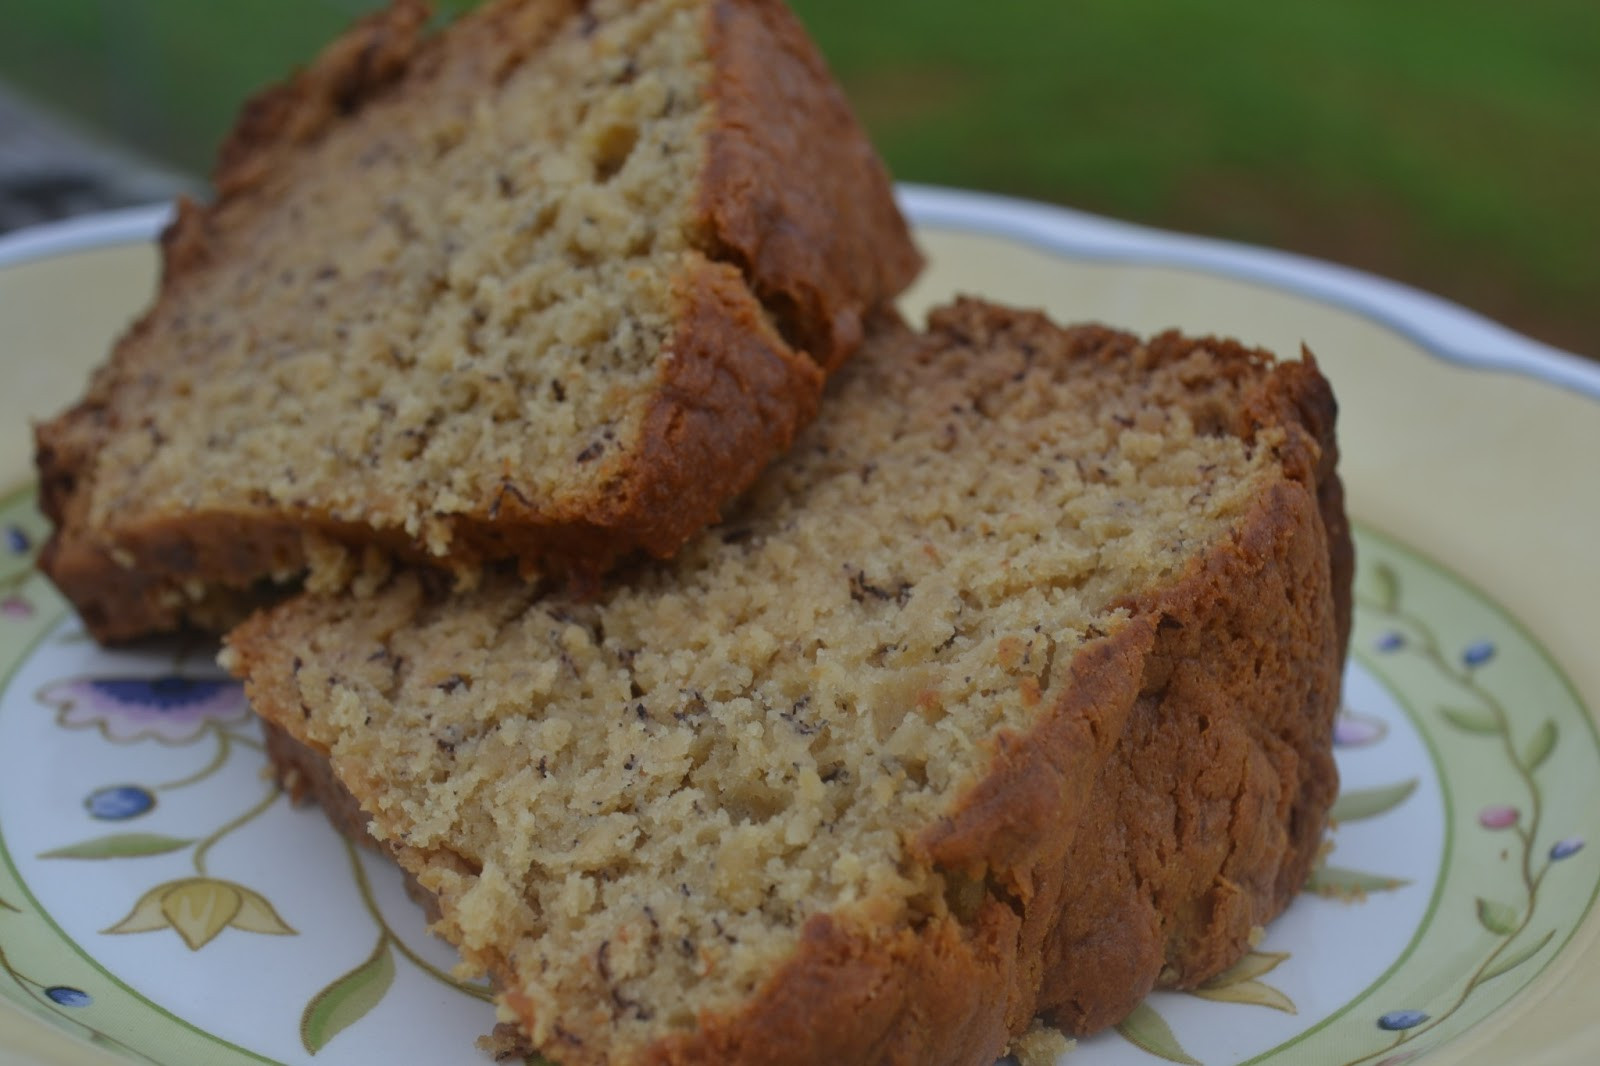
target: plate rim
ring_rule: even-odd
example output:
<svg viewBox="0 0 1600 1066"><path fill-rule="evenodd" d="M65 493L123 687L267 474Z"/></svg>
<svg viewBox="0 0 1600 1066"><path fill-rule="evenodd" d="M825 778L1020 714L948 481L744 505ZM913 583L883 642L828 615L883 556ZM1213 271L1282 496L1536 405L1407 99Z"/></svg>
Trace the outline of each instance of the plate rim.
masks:
<svg viewBox="0 0 1600 1066"><path fill-rule="evenodd" d="M1393 331L1435 357L1461 367L1518 373L1600 401L1600 363L1525 335L1449 299L1376 274L1297 253L1126 222L1062 206L991 193L914 184L900 184L901 204L918 228L949 229L1007 239L1051 253L1094 262L1180 268L1279 289L1360 316ZM1473 338L1470 345L1447 339L1447 333Z"/></svg>
<svg viewBox="0 0 1600 1066"><path fill-rule="evenodd" d="M988 192L903 182L896 184L898 199L913 228L952 229L1004 238L1053 253L1091 261L1184 268L1277 288L1362 316L1405 337L1431 355L1458 366L1517 373L1600 401L1600 363L1529 337L1449 299L1373 273L1297 253L1123 221L1064 206ZM155 240L176 212L173 202L160 202L39 224L0 235L0 269L75 252ZM1469 345L1445 338L1447 332L1473 339Z"/></svg>

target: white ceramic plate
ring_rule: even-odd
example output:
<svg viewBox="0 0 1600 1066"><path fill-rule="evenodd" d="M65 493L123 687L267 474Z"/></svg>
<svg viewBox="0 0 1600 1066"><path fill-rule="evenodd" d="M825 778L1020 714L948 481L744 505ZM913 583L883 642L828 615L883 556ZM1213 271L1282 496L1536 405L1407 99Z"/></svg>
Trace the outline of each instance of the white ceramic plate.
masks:
<svg viewBox="0 0 1600 1066"><path fill-rule="evenodd" d="M1600 883L1600 838L1600 660L1593 656L1591 606L1600 590L1600 493L1592 464L1600 452L1600 369L1517 336L1459 308L1393 284L1287 255L1167 234L1046 207L944 190L904 191L931 266L905 303L912 314L961 291L1148 332L1170 327L1225 334L1288 353L1310 346L1340 395L1344 475L1358 535L1357 624L1337 747L1345 788L1329 864L1245 962L1198 995L1158 994L1121 1029L1082 1043L1071 1066L1174 1062L1340 1064L1434 1061L1572 1063L1600 1057L1600 1031L1586 993L1600 975L1593 902ZM264 783L258 735L237 690L209 664L210 649L170 644L111 654L95 647L30 564L45 528L31 507L27 421L65 405L153 286L159 209L73 222L0 241L0 490L0 594L0 1051L19 1062L487 1062L471 1042L493 1022L481 990L450 978L451 952L427 937L392 868L351 852L314 811L294 811Z"/></svg>

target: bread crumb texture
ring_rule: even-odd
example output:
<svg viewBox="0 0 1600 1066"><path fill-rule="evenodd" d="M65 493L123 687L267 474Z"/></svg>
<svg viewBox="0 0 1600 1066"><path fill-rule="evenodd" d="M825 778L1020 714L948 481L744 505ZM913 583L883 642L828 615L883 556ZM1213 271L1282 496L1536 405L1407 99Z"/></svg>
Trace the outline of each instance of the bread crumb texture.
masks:
<svg viewBox="0 0 1600 1066"><path fill-rule="evenodd" d="M1054 1028L1036 1021L1031 1023L1027 1031L1012 1042L1008 1052L1017 1060L1018 1066L1057 1066L1076 1046L1076 1042Z"/></svg>
<svg viewBox="0 0 1600 1066"><path fill-rule="evenodd" d="M563 1063L650 1061L675 1039L692 1042L771 990L825 928L873 939L938 923L976 935L1033 893L951 845L1011 750L1091 685L1081 654L1117 640L1141 596L1194 575L1284 477L1282 425L1241 433L1239 410L1271 370L1267 355L1172 338L1148 345L1106 329L1059 330L1040 319L966 302L936 314L930 333L881 336L837 376L822 415L719 526L692 541L674 562L637 567L592 601L547 593L505 578L444 599L404 573L370 600L305 598L254 620L231 638L258 711L321 753L371 816L371 829L442 903L444 933L496 980L537 1048ZM1323 575L1304 578L1326 659L1333 657L1324 542L1317 542ZM946 1047L1001 1052L1005 1028ZM1083 748L1105 754L1116 739L1076 722ZM1032 1000L1010 1005L1003 1025L1020 1034L1032 1012ZM1092 784L1066 775L1038 812ZM1268 796L1269 818L1287 820L1293 797ZM705 1037L732 1061L770 1061ZM1328 708L1295 705L1274 714L1326 718ZM1041 754L1071 768L1081 751ZM1131 676L1121 714L1140 687Z"/></svg>
<svg viewBox="0 0 1600 1066"><path fill-rule="evenodd" d="M918 265L884 173L807 39L780 5L741 0L500 0L427 37L420 3L402 0L335 43L311 69L248 107L219 166L217 203L184 207L165 239L166 277L158 302L124 340L81 404L38 433L45 507L83 551L51 550L45 563L98 632L137 632L143 614L180 616L215 590L295 577L308 563L347 567L302 539L307 530L331 544L381 547L463 568L514 556L531 568L555 556L600 567L636 548L668 555L742 488L813 413L826 373L859 342L860 320L906 285ZM103 586L156 581L167 583L145 603L110 603ZM770 71L779 88L759 88L754 69ZM880 257L859 255L858 241L875 241Z"/></svg>
<svg viewBox="0 0 1600 1066"><path fill-rule="evenodd" d="M121 400L145 430L110 436L97 464L92 522L132 521L142 513L231 507L247 492L260 504L401 529L442 553L449 545L435 519L492 501L506 471L517 471L517 490L560 506L623 468L631 456L671 324L671 283L689 246L690 197L702 150L695 132L707 109L705 60L695 2L596 3L592 21L567 19L534 62L518 64L491 93L477 67L507 60L529 40L455 40L423 77L428 93L377 101L359 121L290 158L257 194L224 205L212 227L227 229L231 212L259 214L263 197L283 197L278 210L234 236L240 259L199 272L158 310L160 376L124 375L122 386L149 392ZM490 21L467 32L503 29Z"/></svg>

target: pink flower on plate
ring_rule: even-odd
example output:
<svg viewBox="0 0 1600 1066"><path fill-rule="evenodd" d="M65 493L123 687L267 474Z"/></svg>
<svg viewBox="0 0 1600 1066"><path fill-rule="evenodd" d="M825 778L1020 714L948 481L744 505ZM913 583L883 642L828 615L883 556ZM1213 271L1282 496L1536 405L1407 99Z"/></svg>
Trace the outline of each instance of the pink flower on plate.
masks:
<svg viewBox="0 0 1600 1066"><path fill-rule="evenodd" d="M1483 808L1480 812L1478 818L1479 824L1486 829L1495 830L1501 830L1511 828L1518 823L1520 816L1518 809L1511 806L1497 805Z"/></svg>
<svg viewBox="0 0 1600 1066"><path fill-rule="evenodd" d="M249 714L241 683L232 680L198 679L169 675L150 678L122 677L79 677L56 682L39 691L39 701L58 709L58 723L67 728L97 727L107 739L121 744L151 737L167 744L186 744L202 734L211 721L237 721Z"/></svg>
<svg viewBox="0 0 1600 1066"><path fill-rule="evenodd" d="M1387 735L1388 727L1382 719L1357 713L1347 709L1342 711L1335 720L1333 740L1335 746L1342 748L1353 748L1370 746L1379 742Z"/></svg>

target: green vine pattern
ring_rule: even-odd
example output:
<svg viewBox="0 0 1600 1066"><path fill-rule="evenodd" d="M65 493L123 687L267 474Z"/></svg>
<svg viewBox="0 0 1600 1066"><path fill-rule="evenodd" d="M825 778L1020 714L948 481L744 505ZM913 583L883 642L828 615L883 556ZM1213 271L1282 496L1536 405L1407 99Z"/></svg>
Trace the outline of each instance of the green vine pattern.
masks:
<svg viewBox="0 0 1600 1066"><path fill-rule="evenodd" d="M73 678L48 686L35 697L41 704L57 709L57 723L68 729L95 727L106 740L125 745L152 738L168 746L187 747L211 738L215 753L195 772L151 786L121 783L95 789L85 800L86 811L96 820L118 823L142 817L157 807L158 797L179 792L212 779L241 747L258 758L265 753L260 739L239 730L250 717L241 697L232 700L234 683L185 677L182 662L193 648L178 647L169 675L158 678ZM173 929L193 952L201 949L227 927L269 935L294 935L269 901L249 887L211 875L209 859L214 847L264 814L280 796L275 784L250 806L203 837L192 840L155 832L118 831L74 842L42 853L39 858L58 860L136 859L190 849L194 876L163 882L144 893L124 918L104 931L110 935ZM142 1061L155 1061L86 1021L82 1012L96 1002L92 991L63 984L50 984L23 971L0 945L0 968L33 1002L94 1043ZM0 618L31 622L39 610L27 584L33 578L37 533L9 523L0 532L10 565L0 572ZM28 912L8 899L0 899L0 914L23 917ZM61 642L82 643L82 634L69 632Z"/></svg>
<svg viewBox="0 0 1600 1066"><path fill-rule="evenodd" d="M96 1002L92 991L63 983L53 983L32 975L20 967L5 947L7 938L0 936L0 972L41 1011L92 1043L134 1060L151 1063L156 1061L94 1025L82 1013ZM34 565L40 530L33 524L7 523L0 532L0 621L22 622L34 620L38 610L35 599L28 595L25 587L35 575ZM28 910L6 897L0 897L0 931L9 923L26 921L32 916Z"/></svg>
<svg viewBox="0 0 1600 1066"><path fill-rule="evenodd" d="M196 771L155 785L117 784L94 790L84 804L94 818L116 822L141 817L157 806L159 796L195 787L219 774L241 748L253 762L265 756L264 744L237 722L250 716L233 714L222 686L237 687L231 682L202 682L180 676L181 652L172 674L158 679L73 678L47 686L37 695L40 703L57 708L59 724L67 728L95 728L109 741L123 745L153 738L169 746L191 746L210 738L216 750ZM283 794L273 783L256 802L203 837L189 838L149 832L119 831L86 839L41 853L40 858L56 860L133 859L190 850L194 876L164 881L145 892L121 920L102 931L113 936L172 929L192 951L199 951L228 928L262 935L296 935L269 901L253 888L212 875L210 857L214 847L267 812ZM391 926L379 906L354 844L345 842L359 896L378 929L377 941L366 959L313 996L300 1017L301 1044L314 1056L342 1031L362 1019L383 1000L394 979L396 953L435 981L483 1002L492 1002L492 993L481 984L460 980L418 954ZM138 714L140 701L201 702L210 699L213 705L184 726L130 724L118 715L126 703ZM0 966L39 1003L57 1013L92 1002L87 993L65 988L49 988L20 973L0 951ZM100 1040L137 1054L67 1014L66 1020ZM0 898L0 910L21 912L14 904Z"/></svg>
<svg viewBox="0 0 1600 1066"><path fill-rule="evenodd" d="M1344 1066L1400 1066L1427 1050L1426 1037L1455 1016L1483 986L1527 964L1547 948L1558 932L1537 923L1540 890L1554 867L1584 847L1584 840L1570 836L1545 847L1539 842L1546 829L1546 802L1539 775L1557 748L1560 736L1556 720L1546 717L1529 723L1515 717L1483 681L1499 653L1492 641L1474 641L1451 655L1427 620L1405 606L1401 578L1392 566L1378 561L1355 601L1359 611L1385 629L1372 646L1378 656L1412 656L1447 684L1453 695L1432 708L1447 730L1494 744L1526 796L1525 808L1498 804L1480 809L1477 821L1483 830L1508 833L1514 841L1520 897L1512 900L1475 896L1476 923L1494 939L1483 955L1444 1001L1389 1010L1375 1018L1373 1031L1381 1037L1371 1049L1345 1061ZM1260 978L1285 957L1252 952L1239 966L1190 994L1293 1012L1293 1001ZM1166 1062L1198 1065L1157 1011L1148 1002L1116 1028L1125 1039ZM1401 879L1324 863L1310 875L1306 891L1358 903L1371 893L1404 887ZM1415 792L1420 781L1411 778L1386 786L1343 793L1331 814L1334 826L1377 816L1403 805Z"/></svg>
<svg viewBox="0 0 1600 1066"><path fill-rule="evenodd" d="M210 737L216 752L198 771L156 785L116 784L94 790L84 803L93 818L114 823L141 817L157 807L157 797L197 786L223 770L238 747L263 756L262 741L229 726L249 716L235 683L188 678L181 673L183 653L179 651L171 674L156 678L73 678L44 687L37 699L57 709L59 723L68 728L97 728L106 739L124 744L152 738L173 746L189 746ZM277 785L270 785L256 802L206 835L192 840L158 833L119 831L83 840L41 853L40 858L76 860L134 859L190 849L194 876L157 883L136 901L125 917L102 932L117 935L172 929L193 952L202 949L227 928L267 935L295 935L270 902L252 888L211 874L208 858L215 846L265 813L280 798Z"/></svg>
<svg viewBox="0 0 1600 1066"><path fill-rule="evenodd" d="M378 936L372 951L361 963L326 986L307 1003L300 1022L301 1041L307 1052L314 1055L339 1033L358 1021L380 1003L392 984L395 974L393 953L397 952L429 977L451 988L485 1002L492 1002L492 993L480 984L460 980L419 955L393 929L379 907L356 846L347 839L344 843L363 905L378 928Z"/></svg>
<svg viewBox="0 0 1600 1066"><path fill-rule="evenodd" d="M1433 1013L1412 1007L1386 1012L1377 1021L1378 1029L1395 1034L1382 1047L1349 1060L1344 1066L1357 1066L1385 1056L1377 1066L1399 1066L1424 1050L1416 1041L1448 1021L1486 984L1522 966L1543 951L1557 933L1554 927L1525 937L1535 923L1541 887L1553 867L1585 846L1581 838L1567 837L1542 850L1538 844L1545 816L1544 794L1537 774L1556 750L1560 732L1554 719L1546 718L1527 730L1480 679L1496 658L1497 648L1488 640L1471 643L1453 657L1446 653L1432 625L1404 605L1401 579L1392 567L1381 562L1373 568L1374 595L1357 594L1356 606L1392 626L1375 643L1379 655L1415 655L1461 696L1461 702L1441 703L1434 710L1452 730L1499 745L1504 759L1527 794L1527 814L1510 805L1483 807L1478 816L1480 827L1492 831L1510 830L1518 844L1517 862L1522 898L1513 902L1478 896L1474 902L1478 924L1494 938L1492 947L1467 976L1458 992Z"/></svg>
<svg viewBox="0 0 1600 1066"><path fill-rule="evenodd" d="M157 806L158 796L192 788L216 776L242 748L253 762L265 757L264 744L238 723L251 720L235 682L195 680L181 675L181 650L170 674L159 678L72 678L46 686L36 698L57 710L58 723L66 728L96 728L106 740L123 745L153 739L169 746L192 746L210 738L216 750L196 771L155 785L117 784L94 790L84 804L93 817L113 822L142 817ZM210 856L216 845L256 820L279 800L282 791L272 783L254 804L201 838L189 838L149 832L120 831L86 839L41 853L43 859L80 860L133 859L190 850L194 876L164 881L144 892L122 919L102 931L108 935L123 935L172 929L193 952L203 948L228 928L261 935L293 935L297 933L259 891L212 874ZM379 907L355 846L345 841L362 904L379 928L378 938L368 958L310 998L300 1020L301 1043L310 1055L319 1052L340 1032L359 1021L381 1002L394 981L396 953L433 979L481 1001L492 1002L492 994L482 985L459 980L418 954L394 931ZM186 708L193 708L187 722L181 716Z"/></svg>
<svg viewBox="0 0 1600 1066"><path fill-rule="evenodd" d="M15 986L21 990L44 1011L91 1042L143 1062L152 1063L156 1061L89 1023L74 1013L93 1003L93 995L81 989L61 984L48 984L25 973L16 966L2 945L0 945L0 968ZM20 915L26 913L17 907L6 902L0 909Z"/></svg>
<svg viewBox="0 0 1600 1066"><path fill-rule="evenodd" d="M146 816L167 797L214 779L238 754L254 763L266 753L236 682L187 677L182 664L197 648L178 645L168 674L158 677L73 677L44 686L35 699L56 711L58 725L68 729L95 729L108 742L124 745L153 740L172 748L214 744L212 755L194 771L155 784L115 783L93 790L84 804L93 819L119 824ZM283 793L272 783L256 801L201 838L125 829L72 842L39 854L41 859L91 861L138 859L189 850L193 875L157 883L138 898L123 918L102 931L109 936L171 930L198 953L227 929L263 935L292 935L296 932L258 890L212 873L213 849L272 809ZM429 977L481 1002L493 1001L487 986L458 979L421 956L395 931L381 911L354 845L345 842L360 899L380 931L373 949L364 961L310 999L300 1020L301 1043L311 1055L372 1010L386 995L395 975L396 953ZM22 971L0 946L0 970L38 1006L90 1040L142 1061L155 1061L88 1023L82 1013L96 998L84 989L44 982ZM38 598L28 584L37 575L33 565L40 531L12 522L0 530L0 618L29 623L38 616ZM74 627L53 639L64 647L89 643L86 633ZM0 918L28 913L9 899L0 898Z"/></svg>

